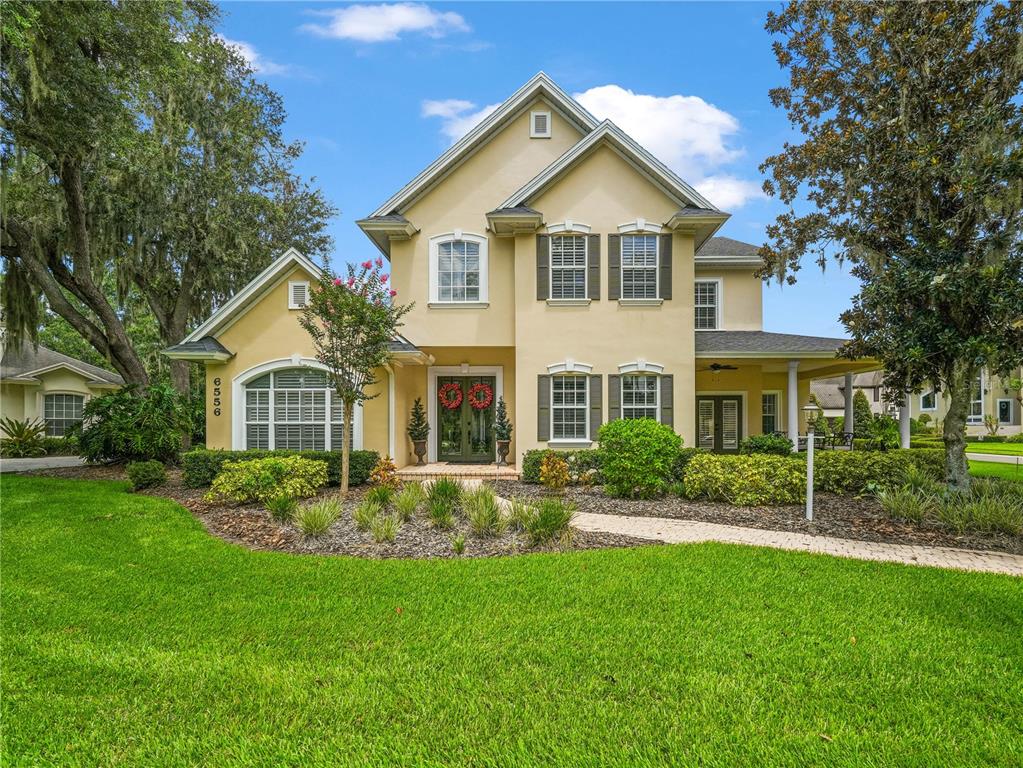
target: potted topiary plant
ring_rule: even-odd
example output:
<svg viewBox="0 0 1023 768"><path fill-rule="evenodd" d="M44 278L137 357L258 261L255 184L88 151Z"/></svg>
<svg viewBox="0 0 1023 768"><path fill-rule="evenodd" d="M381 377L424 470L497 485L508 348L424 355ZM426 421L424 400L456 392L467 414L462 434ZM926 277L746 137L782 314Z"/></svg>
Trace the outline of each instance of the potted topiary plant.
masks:
<svg viewBox="0 0 1023 768"><path fill-rule="evenodd" d="M510 449L510 442L513 429L512 425L508 418L505 401L501 396L498 401L494 426L498 458L497 466L503 466L507 465L506 459Z"/></svg>
<svg viewBox="0 0 1023 768"><path fill-rule="evenodd" d="M417 466L423 466L425 463L423 459L427 451L427 442L430 430L425 411L420 398L416 398L410 416L407 432L413 444L414 452L417 458Z"/></svg>

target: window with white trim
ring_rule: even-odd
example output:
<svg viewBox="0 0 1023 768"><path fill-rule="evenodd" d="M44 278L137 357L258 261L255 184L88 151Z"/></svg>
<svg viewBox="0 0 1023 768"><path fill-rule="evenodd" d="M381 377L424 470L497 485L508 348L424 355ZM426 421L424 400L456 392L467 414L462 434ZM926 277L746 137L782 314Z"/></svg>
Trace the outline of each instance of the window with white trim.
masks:
<svg viewBox="0 0 1023 768"><path fill-rule="evenodd" d="M245 385L245 447L251 449L324 450L340 450L343 444L344 429L342 404L331 387L324 371L300 367L280 370L265 374Z"/></svg>
<svg viewBox="0 0 1023 768"><path fill-rule="evenodd" d="M983 422L983 372L980 372L973 383L973 389L967 417L967 423L972 424L978 424Z"/></svg>
<svg viewBox="0 0 1023 768"><path fill-rule="evenodd" d="M552 299L585 299L587 295L586 290L587 237L574 235L558 235L550 237L550 295Z"/></svg>
<svg viewBox="0 0 1023 768"><path fill-rule="evenodd" d="M621 235L621 299L656 299L658 295L657 275L658 259L658 235Z"/></svg>
<svg viewBox="0 0 1023 768"><path fill-rule="evenodd" d="M46 435L52 437L64 437L70 427L81 422L83 417L84 395L53 393L44 395L44 419L46 426Z"/></svg>
<svg viewBox="0 0 1023 768"><path fill-rule="evenodd" d="M552 440L588 440L588 422L589 396L588 377L584 375L558 375L551 378L552 395L551 400Z"/></svg>
<svg viewBox="0 0 1023 768"><path fill-rule="evenodd" d="M779 424L778 420L779 408L779 393L762 393L762 434L769 435L779 431Z"/></svg>
<svg viewBox="0 0 1023 768"><path fill-rule="evenodd" d="M719 293L720 285L717 280L697 280L695 284L694 304L695 308L695 329L700 330L714 330L718 328L719 304Z"/></svg>
<svg viewBox="0 0 1023 768"><path fill-rule="evenodd" d="M936 410L936 394L934 389L923 392L920 396L920 409L923 411L931 411Z"/></svg>
<svg viewBox="0 0 1023 768"><path fill-rule="evenodd" d="M659 379L657 375L649 374L627 374L621 376L621 402L623 419L638 419L647 418L657 420L659 407Z"/></svg>
<svg viewBox="0 0 1023 768"><path fill-rule="evenodd" d="M309 282L305 281L291 281L289 284L288 302L289 309L301 309L305 307L308 301L309 289Z"/></svg>
<svg viewBox="0 0 1023 768"><path fill-rule="evenodd" d="M453 236L442 236L431 239L430 248L431 273L430 280L430 289L431 302L443 304L480 303L487 301L487 240L483 237L456 232Z"/></svg>

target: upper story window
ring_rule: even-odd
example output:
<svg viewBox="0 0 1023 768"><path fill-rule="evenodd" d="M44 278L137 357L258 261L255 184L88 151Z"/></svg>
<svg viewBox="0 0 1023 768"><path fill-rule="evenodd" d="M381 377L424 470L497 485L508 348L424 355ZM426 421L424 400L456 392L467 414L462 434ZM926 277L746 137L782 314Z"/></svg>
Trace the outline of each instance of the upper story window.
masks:
<svg viewBox="0 0 1023 768"><path fill-rule="evenodd" d="M646 418L658 420L659 396L659 383L657 375L649 374L622 375L621 380L622 391L621 395L622 419L637 419Z"/></svg>
<svg viewBox="0 0 1023 768"><path fill-rule="evenodd" d="M551 111L532 111L530 114L530 138L551 138Z"/></svg>
<svg viewBox="0 0 1023 768"><path fill-rule="evenodd" d="M488 301L487 274L487 241L485 237L457 232L432 238L430 242L430 304L480 304Z"/></svg>
<svg viewBox="0 0 1023 768"><path fill-rule="evenodd" d="M926 411L936 410L936 397L935 390L931 389L931 390L923 392L920 397L920 409Z"/></svg>
<svg viewBox="0 0 1023 768"><path fill-rule="evenodd" d="M46 426L46 435L52 437L61 437L65 436L69 427L82 421L83 415L84 395L55 393L44 395L44 418Z"/></svg>
<svg viewBox="0 0 1023 768"><path fill-rule="evenodd" d="M550 299L585 299L587 295L586 277L587 257L587 237L580 235L561 235L550 237Z"/></svg>
<svg viewBox="0 0 1023 768"><path fill-rule="evenodd" d="M720 280L697 280L695 284L695 296L694 300L695 310L695 330L714 330L719 328Z"/></svg>
<svg viewBox="0 0 1023 768"><path fill-rule="evenodd" d="M658 271L658 236L650 234L621 236L621 299L658 299L657 275Z"/></svg>

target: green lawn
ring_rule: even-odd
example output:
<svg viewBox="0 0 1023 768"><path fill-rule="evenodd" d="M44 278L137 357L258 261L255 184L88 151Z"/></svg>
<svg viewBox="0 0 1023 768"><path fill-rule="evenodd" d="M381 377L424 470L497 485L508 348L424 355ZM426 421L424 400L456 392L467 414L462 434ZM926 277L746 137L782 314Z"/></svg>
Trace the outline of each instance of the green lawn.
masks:
<svg viewBox="0 0 1023 768"><path fill-rule="evenodd" d="M671 765L1019 766L1023 758L1023 580L721 545L659 547L470 561L375 561L251 552L210 537L188 513L169 501L129 495L121 484L4 476L2 483L2 765L19 765L322 765Z"/></svg>
<svg viewBox="0 0 1023 768"><path fill-rule="evenodd" d="M1023 464L1010 464L995 462L986 462L969 460L970 474L976 477L997 477L1007 479L1015 480L1023 482Z"/></svg>
<svg viewBox="0 0 1023 768"><path fill-rule="evenodd" d="M967 451L972 452L1005 455L1019 455L1023 456L1023 443L972 442L971 442L967 444Z"/></svg>

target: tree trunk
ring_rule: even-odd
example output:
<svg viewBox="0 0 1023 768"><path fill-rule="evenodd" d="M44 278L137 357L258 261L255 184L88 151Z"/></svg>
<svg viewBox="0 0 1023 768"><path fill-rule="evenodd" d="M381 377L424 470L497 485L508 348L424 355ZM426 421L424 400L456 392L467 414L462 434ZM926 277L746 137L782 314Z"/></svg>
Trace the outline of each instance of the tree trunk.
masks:
<svg viewBox="0 0 1023 768"><path fill-rule="evenodd" d="M171 384L178 393L189 402L191 398L190 379L190 362L186 360L171 360L169 367ZM191 428L182 430L182 451L188 451L191 447Z"/></svg>
<svg viewBox="0 0 1023 768"><path fill-rule="evenodd" d="M340 494L343 498L347 495L349 484L350 450L350 436L352 435L353 423L353 403L346 400L343 400L343 409L344 431L342 450L342 462L340 484Z"/></svg>
<svg viewBox="0 0 1023 768"><path fill-rule="evenodd" d="M958 490L968 490L970 483L969 467L966 457L966 420L971 398L971 388L976 375L975 371L956 366L952 376L948 379L948 392L950 396L949 408L945 416L943 427L943 435L945 447L946 480L951 487Z"/></svg>

